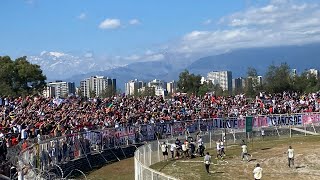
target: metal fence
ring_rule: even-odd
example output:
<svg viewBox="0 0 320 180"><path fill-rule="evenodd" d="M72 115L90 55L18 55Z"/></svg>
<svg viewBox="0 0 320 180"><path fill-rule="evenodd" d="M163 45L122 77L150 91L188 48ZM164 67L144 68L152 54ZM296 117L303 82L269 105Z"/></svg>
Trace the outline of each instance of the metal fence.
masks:
<svg viewBox="0 0 320 180"><path fill-rule="evenodd" d="M212 147L212 139L216 139L221 138L221 134L224 133L227 143L233 143L242 138L247 138L244 132L245 122L245 118L228 117L224 118L204 119L189 121L171 121L163 123L145 124L141 124L138 126L131 126L88 131L65 135L60 137L49 139L43 139L22 150L17 159L20 171L23 169L28 170L25 179L33 179L44 172L49 172L51 168L61 169L59 165L79 159L86 158L91 154L98 154L106 150L115 149L121 151L123 147L133 146L138 143L143 143L148 142L148 144L138 148L135 154L136 179L175 179L155 171L149 168L149 166L161 161L161 154L159 145L157 139L164 140L168 142L174 141L173 137L179 137L182 139L191 134L197 132L202 132L203 141L207 147ZM289 114L279 115L257 116L253 117L253 127L256 131L254 136L260 136L258 131L261 128L269 129L267 133L273 136L278 136L282 133L289 136L289 131L279 132L281 128L287 129L292 126L308 128L316 132L314 124L319 124L320 120L320 114L314 113L306 113L304 114ZM60 177L65 178L65 175L61 171ZM89 167L91 162L88 160Z"/></svg>
<svg viewBox="0 0 320 180"><path fill-rule="evenodd" d="M135 174L135 180L178 180L178 177L174 177L160 172L150 167L151 166L162 161L163 161L163 157L161 147L162 142L166 142L168 144L174 143L175 138L170 139L162 139L164 140L150 142L144 145L139 147L136 151L134 156ZM262 139L261 129L257 128L253 129L252 133L246 133L244 129L229 129L217 129L210 131L203 131L200 135L204 143L206 148L214 148L216 144L214 143L218 140L223 140L225 143L226 149L232 145L239 145L243 140L247 140L248 137L253 143L253 139ZM294 126L306 131L302 132L297 131L293 133L290 126L272 127L264 127L264 138L271 140L290 138L293 136L307 136L307 130L312 134L313 132L320 131L320 126L315 126L310 125L308 126ZM180 136L179 139L188 139L188 137L184 136ZM196 138L197 136L193 134L192 136Z"/></svg>

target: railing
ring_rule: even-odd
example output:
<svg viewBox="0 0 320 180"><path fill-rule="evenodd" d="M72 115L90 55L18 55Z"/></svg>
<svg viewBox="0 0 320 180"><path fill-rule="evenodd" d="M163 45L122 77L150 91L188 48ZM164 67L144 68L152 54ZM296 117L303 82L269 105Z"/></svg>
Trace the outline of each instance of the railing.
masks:
<svg viewBox="0 0 320 180"><path fill-rule="evenodd" d="M172 121L163 123L149 124L142 124L138 126L131 126L116 128L110 128L102 130L90 131L72 134L50 139L44 140L34 144L23 150L18 157L20 170L24 167L28 168L32 173L26 173L32 176L28 179L34 179L34 174L39 174L39 171L48 171L50 168L59 166L61 164L83 158L87 158L87 154L95 154L100 153L104 150L112 149L130 146L143 142L149 142L148 146L143 146L137 149L135 153L135 165L140 165L141 168L137 170L142 175L148 172L152 178L163 176L148 167L153 164L161 160L159 153L159 146L157 141L151 142L157 139L167 139L173 137L190 134L201 131L208 133L204 137L211 133L219 131L222 129L232 130L232 132L238 131L242 134L245 126L245 118L229 117L224 118L202 119L191 121ZM289 114L275 115L255 116L253 119L253 128L258 129L268 127L276 129L280 127L297 126L304 127L309 124L319 124L320 120L320 113L306 113L304 114ZM204 143L212 143L209 140L212 136ZM140 177L138 172L135 177ZM148 160L149 157L157 157L150 159ZM89 160L88 165L91 166ZM235 135L233 139L235 141ZM144 155L146 153L150 155Z"/></svg>

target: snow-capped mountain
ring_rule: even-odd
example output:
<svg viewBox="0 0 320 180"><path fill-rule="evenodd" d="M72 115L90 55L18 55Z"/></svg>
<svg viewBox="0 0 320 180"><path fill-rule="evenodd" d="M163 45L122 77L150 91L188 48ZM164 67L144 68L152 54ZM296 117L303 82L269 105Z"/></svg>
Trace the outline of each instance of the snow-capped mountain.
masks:
<svg viewBox="0 0 320 180"><path fill-rule="evenodd" d="M123 66L113 61L104 60L95 58L92 53L86 53L81 56L76 56L69 54L61 52L52 52L44 51L39 54L41 55L33 56L28 56L28 60L32 63L40 66L49 81L53 80L64 79L79 74L83 74L94 71L103 71L112 69L118 67Z"/></svg>

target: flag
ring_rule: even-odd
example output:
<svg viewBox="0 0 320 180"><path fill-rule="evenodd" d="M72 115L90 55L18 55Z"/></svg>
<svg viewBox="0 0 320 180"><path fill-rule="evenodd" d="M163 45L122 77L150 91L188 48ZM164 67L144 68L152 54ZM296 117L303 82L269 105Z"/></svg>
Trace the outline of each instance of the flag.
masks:
<svg viewBox="0 0 320 180"><path fill-rule="evenodd" d="M246 117L246 134L248 132L252 132L253 121L253 117Z"/></svg>

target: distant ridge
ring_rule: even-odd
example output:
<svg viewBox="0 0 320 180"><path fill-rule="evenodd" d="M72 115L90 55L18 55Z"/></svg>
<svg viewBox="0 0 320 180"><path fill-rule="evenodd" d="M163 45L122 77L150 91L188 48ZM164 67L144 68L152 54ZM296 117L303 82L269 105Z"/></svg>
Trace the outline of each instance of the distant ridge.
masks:
<svg viewBox="0 0 320 180"><path fill-rule="evenodd" d="M191 72L205 76L209 71L220 70L229 70L233 72L233 77L245 76L248 67L255 67L260 75L264 75L269 65L274 64L279 64L282 62L287 62L291 68L296 68L299 74L306 69L313 68L320 69L320 43L315 44L287 46L260 48L241 49L218 55L204 57L192 62L188 64L184 63L180 67L179 63L171 63L175 60L166 60L147 62L140 62L129 64L127 66L115 68L104 71L99 71L73 76L67 80L69 80L78 83L82 79L91 75L102 75L111 77L117 79L118 88L124 90L124 83L130 80L135 79L147 80L158 79L169 81L174 79L177 80L179 74L183 69L187 69Z"/></svg>

